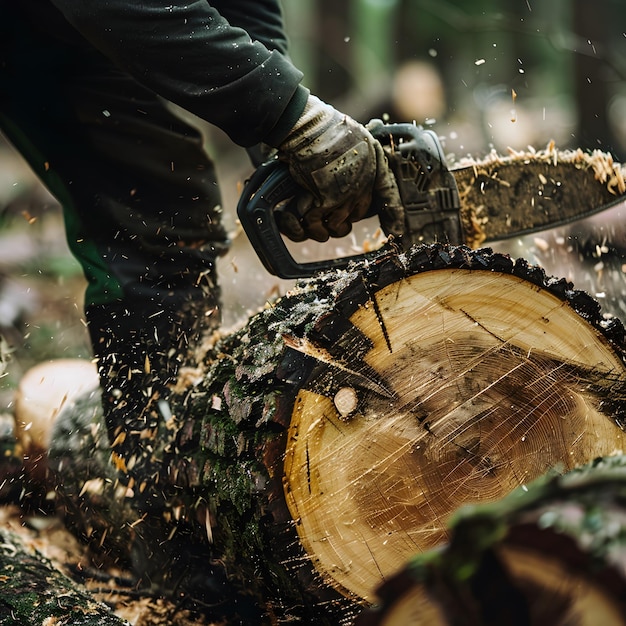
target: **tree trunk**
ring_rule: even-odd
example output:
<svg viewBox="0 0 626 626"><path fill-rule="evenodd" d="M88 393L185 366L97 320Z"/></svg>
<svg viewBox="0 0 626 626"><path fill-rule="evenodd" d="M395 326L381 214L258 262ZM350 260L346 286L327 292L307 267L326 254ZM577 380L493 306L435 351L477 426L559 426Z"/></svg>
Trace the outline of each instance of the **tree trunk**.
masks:
<svg viewBox="0 0 626 626"><path fill-rule="evenodd" d="M604 321L594 300L565 281L547 278L542 270L485 249L429 245L309 279L250 320L245 327L220 341L206 358L205 369L182 381L171 399L161 455L176 495L167 514L179 520L202 520L212 569L220 568L237 598L251 597L263 607L264 623L349 624L375 598L374 589L396 572L415 552L427 551L447 541L446 519L463 504L497 500L556 467L568 470L622 448L626 375L623 325L617 320ZM121 553L145 520L136 520L110 470L105 470L108 453L95 394L60 417L50 453L72 522L92 543Z"/></svg>
<svg viewBox="0 0 626 626"><path fill-rule="evenodd" d="M415 556L403 570L384 583L379 590L382 606L357 618L357 626L526 625L601 624L605 626L623 626L626 622L626 556L623 530L626 517L626 457L621 455L597 460L591 464L560 477L540 479L497 503L467 507L457 514L450 525L450 543L437 551Z"/></svg>

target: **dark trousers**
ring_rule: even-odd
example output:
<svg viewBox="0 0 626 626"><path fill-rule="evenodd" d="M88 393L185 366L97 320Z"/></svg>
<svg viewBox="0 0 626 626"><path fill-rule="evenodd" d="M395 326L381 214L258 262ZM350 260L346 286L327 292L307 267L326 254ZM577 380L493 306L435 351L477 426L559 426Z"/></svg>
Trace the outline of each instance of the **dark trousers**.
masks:
<svg viewBox="0 0 626 626"><path fill-rule="evenodd" d="M87 278L86 315L96 357L99 361L107 426L120 469L142 483L160 469L162 450L169 442L160 438L168 390L189 347L208 328L219 322L219 293L215 278L215 259L226 250L228 241L220 222L221 201L213 164L204 150L201 133L172 113L170 105L117 68L75 32L50 3L40 0L0 1L0 128L63 206L68 242Z"/></svg>
<svg viewBox="0 0 626 626"><path fill-rule="evenodd" d="M202 138L196 129L180 120L160 98L117 69L70 27L49 3L31 0L12 3L0 1L0 128L64 207L70 249L81 263L88 281L86 304L100 304L135 296L164 303L176 298L173 292L190 290L213 265L214 260L227 246L225 233L220 224L221 202L213 165L203 149Z"/></svg>

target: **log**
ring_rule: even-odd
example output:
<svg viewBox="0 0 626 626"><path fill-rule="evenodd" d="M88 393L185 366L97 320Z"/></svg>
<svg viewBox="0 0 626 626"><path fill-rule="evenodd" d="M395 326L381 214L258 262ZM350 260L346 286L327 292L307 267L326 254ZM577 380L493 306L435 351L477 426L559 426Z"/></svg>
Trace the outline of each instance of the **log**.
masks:
<svg viewBox="0 0 626 626"><path fill-rule="evenodd" d="M118 617L103 603L95 601L87 590L59 571L52 562L26 543L16 533L0 528L0 623L10 625L26 625L59 626L63 625L82 626L130 626L129 622Z"/></svg>
<svg viewBox="0 0 626 626"><path fill-rule="evenodd" d="M626 456L618 455L597 460L562 476L545 477L517 490L499 502L465 507L455 515L450 525L450 542L437 550L417 555L401 570L383 584L378 591L380 606L359 616L355 626L485 625L531 625L601 624L605 626L623 626L626 622L626 558L624 529L626 493Z"/></svg>
<svg viewBox="0 0 626 626"><path fill-rule="evenodd" d="M98 376L95 364L84 359L56 359L40 363L29 369L21 379L15 394L15 433L20 451L23 456L25 473L29 476L31 485L46 485L47 460L46 456L50 446L50 438L55 420L65 405L86 392L90 392L98 386Z"/></svg>
<svg viewBox="0 0 626 626"><path fill-rule="evenodd" d="M169 494L165 518L174 531L183 522L196 528L176 543L182 559L207 554L193 563L198 575L221 581L218 612L248 603L260 608L238 623L283 623L348 624L376 599L375 590L416 552L428 551L448 540L447 518L462 505L497 500L556 467L566 471L622 448L626 385L624 328L617 319L603 319L598 303L566 281L549 277L539 268L494 252L435 244L417 247L405 254L391 254L307 280L214 346L197 372L186 372L169 401L155 451L164 468L156 487ZM136 519L109 465L96 393L60 415L49 455L63 507L70 511L69 522L92 546L121 557L151 520Z"/></svg>

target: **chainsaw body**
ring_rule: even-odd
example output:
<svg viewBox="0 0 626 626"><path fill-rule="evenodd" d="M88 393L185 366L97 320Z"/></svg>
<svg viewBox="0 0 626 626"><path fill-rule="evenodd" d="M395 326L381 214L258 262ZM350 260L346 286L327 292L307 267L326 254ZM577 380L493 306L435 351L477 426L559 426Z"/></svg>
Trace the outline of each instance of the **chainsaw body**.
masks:
<svg viewBox="0 0 626 626"><path fill-rule="evenodd" d="M456 180L446 165L441 145L435 133L412 124L386 124L376 120L368 126L374 137L382 144L398 186L404 211L404 227L402 233L384 246L393 245L405 249L421 241L440 241L455 244L464 243L460 217L460 203ZM296 279L311 276L319 271L344 268L351 262L372 256L381 251L305 263L298 263L289 251L277 225L276 211L290 211L297 215L297 198L303 191L292 178L286 164L276 159L261 165L248 180L238 203L237 212L242 227L264 266L269 272L282 278Z"/></svg>

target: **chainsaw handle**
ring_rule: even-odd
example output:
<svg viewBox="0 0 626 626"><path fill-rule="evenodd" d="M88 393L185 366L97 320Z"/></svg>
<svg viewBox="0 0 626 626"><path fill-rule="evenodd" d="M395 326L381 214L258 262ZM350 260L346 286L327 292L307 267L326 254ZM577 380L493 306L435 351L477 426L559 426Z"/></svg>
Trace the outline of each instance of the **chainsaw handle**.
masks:
<svg viewBox="0 0 626 626"><path fill-rule="evenodd" d="M463 232L460 217L460 199L454 175L448 170L438 136L431 130L425 130L413 124L385 124L379 120L374 120L367 125L374 138L383 145L400 194L404 216L403 233L395 238L394 244L383 245L383 251L395 248L406 249L425 240L444 241L457 245L464 242ZM335 259L304 263L297 263L286 246L277 224L276 211L297 215L297 197L303 191L292 178L287 165L276 159L260 165L247 182L237 205L237 211L240 223L263 264L269 272L282 278L306 278L320 271L344 268L351 262L371 258L380 254L382 250Z"/></svg>
<svg viewBox="0 0 626 626"><path fill-rule="evenodd" d="M265 163L256 169L245 185L237 206L238 218L250 242L266 270L272 274L285 279L297 279L309 277L319 271L344 268L351 262L371 257L375 253L355 255L334 259L302 263L298 263L290 253L278 228L274 213L276 207L287 204L285 210L289 210L288 205L295 201L300 188L290 175L287 165L276 159Z"/></svg>

